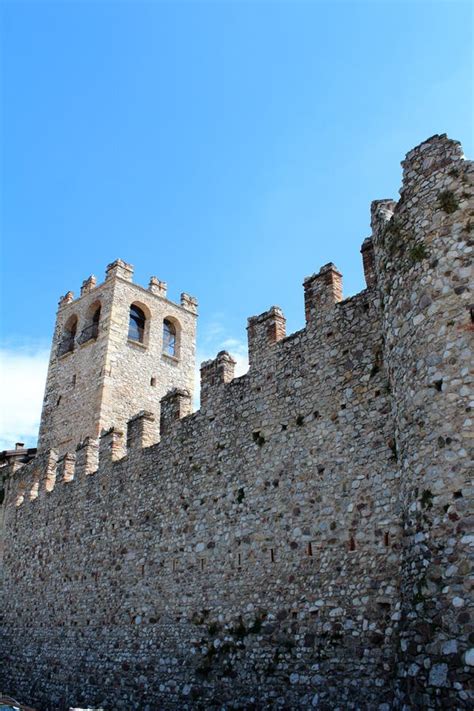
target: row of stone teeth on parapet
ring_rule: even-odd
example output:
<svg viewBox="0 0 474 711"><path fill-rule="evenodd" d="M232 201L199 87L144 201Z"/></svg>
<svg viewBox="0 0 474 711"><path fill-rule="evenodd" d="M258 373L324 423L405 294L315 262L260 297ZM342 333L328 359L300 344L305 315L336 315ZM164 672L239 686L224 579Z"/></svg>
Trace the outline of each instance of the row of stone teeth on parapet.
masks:
<svg viewBox="0 0 474 711"><path fill-rule="evenodd" d="M464 159L461 144L448 138L446 134L434 135L409 152L403 162L403 192L407 192L432 173L440 169L452 169ZM309 330L332 319L334 305L342 300L342 276L333 263L328 263L317 272L303 281L305 304L306 326ZM248 318L248 349L250 366L261 361L267 351L269 345L285 338L286 332L286 321L282 311L276 305L262 314ZM210 385L231 380L230 374L232 367L220 352L215 360L204 363L201 369L201 404L208 399ZM389 199L373 201L371 207L371 224L374 237L379 237L387 223L392 217L397 207L397 201ZM364 242L361 248L365 279L368 289L375 287L377 280L373 240L370 236Z"/></svg>
<svg viewBox="0 0 474 711"><path fill-rule="evenodd" d="M33 469L25 467L26 476L33 471L29 481L21 480L21 472L16 501L17 506L28 500L35 500L43 492L51 492L59 482L67 483L91 474L127 456L132 457L144 448L157 444L157 437L154 413L142 411L128 421L126 434L118 428L114 427L104 431L98 439L87 437L76 447L75 453L67 452L58 458L54 450L50 450L41 456L41 461L36 461ZM191 412L191 396L187 390L175 388L161 399L160 433L163 437L172 431L174 424ZM40 477L35 473L41 471Z"/></svg>
<svg viewBox="0 0 474 711"><path fill-rule="evenodd" d="M120 259L117 259L106 267L106 281L116 278L132 283L134 269L132 265L127 263ZM167 298L167 283L159 279L155 276L151 276L149 282L148 291L163 298ZM90 293L98 286L96 277L93 274L83 281L80 292L80 296ZM182 306L193 311L197 311L197 299L183 291L180 302ZM59 307L74 301L74 294L71 290L59 299Z"/></svg>
<svg viewBox="0 0 474 711"><path fill-rule="evenodd" d="M75 455L66 454L58 459L58 472L61 479L67 481L73 478L73 473L90 474L102 466L114 462L152 445L157 444L157 436L155 424L155 415L147 411L142 411L128 421L126 434L116 426L103 431L99 439L87 438L77 446ZM189 391L183 389L175 388L161 399L160 430L161 436L168 434L173 429L173 424L187 415L191 413L191 397Z"/></svg>
<svg viewBox="0 0 474 711"><path fill-rule="evenodd" d="M328 263L321 268L319 272L308 277L303 281L304 290L306 326L310 329L332 319L334 306L342 300L342 276L333 263ZM249 367L260 362L270 346L286 337L286 319L281 309L273 305L268 311L247 320ZM204 362L201 366L201 408L210 401L214 387L220 384L229 382L233 379L236 362L227 351L221 351L215 359ZM366 238L361 249L366 282L368 289L376 285L373 243L371 238Z"/></svg>
<svg viewBox="0 0 474 711"><path fill-rule="evenodd" d="M304 293L306 328L310 330L323 324L332 319L335 305L343 299L342 280L342 275L333 263L328 263L321 268L319 272L305 278L303 283ZM273 306L267 311L257 316L249 317L247 325L249 362L250 366L259 362L270 344L278 342L286 337L286 319L280 307ZM361 249L367 286L369 289L375 285L375 271L372 239L368 238L364 242Z"/></svg>

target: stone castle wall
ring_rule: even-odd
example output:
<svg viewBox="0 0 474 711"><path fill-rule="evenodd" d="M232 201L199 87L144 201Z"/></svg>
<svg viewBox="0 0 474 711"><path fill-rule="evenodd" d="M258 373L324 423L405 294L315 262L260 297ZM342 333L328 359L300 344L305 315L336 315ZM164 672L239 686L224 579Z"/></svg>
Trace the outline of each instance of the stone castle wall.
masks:
<svg viewBox="0 0 474 711"><path fill-rule="evenodd" d="M286 338L284 314L275 307L248 322L250 372L234 379L232 358L223 352L201 369L201 410L190 415L190 393L179 387L162 399L159 443L151 444L157 421L146 411L130 421L126 435L114 427L61 458L46 450L10 477L6 509L1 687L44 709L65 709L79 703L101 705L106 709L305 708L337 709L469 708L468 686L470 621L466 586L468 534L467 440L469 433L467 351L472 329L467 293L472 205L468 205L470 163L461 160L459 145L443 137L434 137L407 156L401 202L379 201L373 205L373 240L365 241L362 252L368 289L341 302L341 276L332 264L305 280L306 328Z"/></svg>

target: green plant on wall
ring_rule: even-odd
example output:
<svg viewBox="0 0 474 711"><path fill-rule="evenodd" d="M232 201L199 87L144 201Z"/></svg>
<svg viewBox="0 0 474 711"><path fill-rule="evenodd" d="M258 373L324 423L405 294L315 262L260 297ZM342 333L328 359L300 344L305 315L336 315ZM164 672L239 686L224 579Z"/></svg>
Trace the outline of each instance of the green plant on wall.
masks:
<svg viewBox="0 0 474 711"><path fill-rule="evenodd" d="M429 252L426 247L424 243L419 241L410 247L409 254L410 260L411 258L412 263L416 263L421 261L429 256Z"/></svg>
<svg viewBox="0 0 474 711"><path fill-rule="evenodd" d="M459 205L453 192L449 190L444 190L446 191L441 192L438 198L439 205L448 215L454 212L458 209Z"/></svg>

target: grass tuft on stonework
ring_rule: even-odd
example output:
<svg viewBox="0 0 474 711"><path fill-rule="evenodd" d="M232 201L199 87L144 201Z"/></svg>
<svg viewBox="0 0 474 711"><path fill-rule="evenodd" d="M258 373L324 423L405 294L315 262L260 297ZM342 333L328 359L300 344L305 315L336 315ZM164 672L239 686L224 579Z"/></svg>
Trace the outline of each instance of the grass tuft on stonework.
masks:
<svg viewBox="0 0 474 711"><path fill-rule="evenodd" d="M429 256L429 252L426 247L422 242L417 242L410 248L409 252L409 256L413 264L421 261Z"/></svg>
<svg viewBox="0 0 474 711"><path fill-rule="evenodd" d="M448 214L452 214L458 209L459 205L457 200L453 192L449 190L445 190L439 194L438 198L438 202L441 209Z"/></svg>

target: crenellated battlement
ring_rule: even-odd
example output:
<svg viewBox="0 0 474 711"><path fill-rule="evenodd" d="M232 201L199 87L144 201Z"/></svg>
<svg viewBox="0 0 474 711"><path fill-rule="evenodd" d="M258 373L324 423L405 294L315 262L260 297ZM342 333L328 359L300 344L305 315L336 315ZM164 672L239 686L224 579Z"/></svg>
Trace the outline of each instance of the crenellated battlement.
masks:
<svg viewBox="0 0 474 711"><path fill-rule="evenodd" d="M463 158L460 144L440 134L407 153L400 199L375 200L371 206L371 233L360 249L367 289L343 299L342 275L332 262L304 280L305 328L287 336L285 315L277 305L247 320L249 371L236 379L234 358L225 350L201 364L201 409L192 412L197 301L183 292L180 305L167 301L167 284L152 276L148 290L132 284L133 267L119 260L109 265L103 285L91 277L84 282L78 300L68 291L59 310L45 400L43 435L36 457L5 456L6 479L3 632L5 666L0 667L0 686L41 706L62 709L82 702L106 708L188 709L239 704L260 708L412 708L469 708L468 686L474 653L469 635L468 586L471 500L469 453L472 448L471 393L473 164ZM58 348L76 323L78 333L87 327L87 341L73 334L73 350Z"/></svg>
<svg viewBox="0 0 474 711"><path fill-rule="evenodd" d="M75 299L73 291L68 291L65 295L60 297L59 303L59 307L64 307L72 303L76 304L81 298L88 295L92 292L99 290L95 295L99 295L100 290L109 283L117 279L133 284L133 287L142 291L150 293L163 299L167 300L167 283L159 279L155 275L150 277L148 288L133 283L134 266L119 259L117 259L106 267L105 280L98 284L95 275L91 275L82 282L80 292L80 296ZM190 295L183 291L180 296L180 303L170 302L175 306L181 307L194 313L197 313L198 303L196 297Z"/></svg>
<svg viewBox="0 0 474 711"><path fill-rule="evenodd" d="M337 269L333 263L328 263L322 267L318 273L306 278L304 282L305 306L305 311L307 327L313 327L317 324L319 320L325 320L330 319L335 305L342 300L342 275Z"/></svg>
<svg viewBox="0 0 474 711"><path fill-rule="evenodd" d="M317 353L351 344L353 338L362 336L374 323L378 309L376 294L365 291L349 299L342 300L342 277L332 263L304 281L306 314L308 321L305 329L286 337L284 316L280 308L275 306L263 313L248 319L250 373L237 379L239 400L252 397L256 382L268 374L269 357L273 362L272 370L277 381L288 362L300 360L302 350ZM190 391L182 388L173 388L161 398L159 412L159 430L155 428L156 412L142 411L130 418L123 429L114 426L103 430L97 438L87 437L73 448L58 457L54 449L45 453L48 475L38 476L41 468L37 465L25 469L26 480L18 485L22 491L34 490L36 499L42 492L50 494L57 485L82 480L85 476L94 475L99 488L101 475L108 475L110 467L133 457L138 470L142 450L152 448L154 457L159 461L168 446L171 438L194 437L185 427L180 429L180 422L192 412ZM194 421L201 421L209 431L202 434L205 442L215 428L213 417L209 424L208 415L219 410L226 401L232 402L236 392L234 385L235 361L228 352L222 351L213 359L201 364L201 409L194 413ZM334 412L339 409L339 400L344 398L342 389L340 394L334 393ZM20 504L30 501L31 496L21 498ZM190 440L186 447L197 447ZM349 380L345 377L342 385L347 386ZM371 356L378 349L372 345ZM23 478L19 472L18 482Z"/></svg>
<svg viewBox="0 0 474 711"><path fill-rule="evenodd" d="M406 157L401 163L403 170L403 184L400 192L402 196L417 184L426 180L432 175L441 172L449 172L456 168L464 159L461 143L448 138L446 134L432 136L407 153Z"/></svg>

